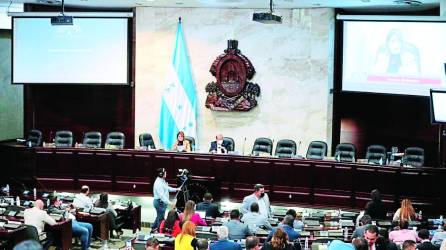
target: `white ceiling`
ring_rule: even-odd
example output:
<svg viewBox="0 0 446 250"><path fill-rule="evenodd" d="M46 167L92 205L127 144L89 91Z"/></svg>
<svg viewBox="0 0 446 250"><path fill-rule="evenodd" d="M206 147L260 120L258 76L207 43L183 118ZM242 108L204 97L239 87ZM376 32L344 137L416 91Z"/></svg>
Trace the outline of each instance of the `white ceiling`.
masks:
<svg viewBox="0 0 446 250"><path fill-rule="evenodd" d="M413 11L429 9L439 6L439 0L274 0L275 8L295 9L296 8L318 8L322 7L354 9L392 11ZM115 8L122 8L143 6L152 7L191 7L214 8L269 8L269 0L65 0L66 6L79 6L92 7ZM31 3L40 3L45 2L50 3L59 2L62 0L0 0L0 4L18 3L22 2ZM416 4L409 4L406 2L413 2ZM416 3L422 3L419 5Z"/></svg>

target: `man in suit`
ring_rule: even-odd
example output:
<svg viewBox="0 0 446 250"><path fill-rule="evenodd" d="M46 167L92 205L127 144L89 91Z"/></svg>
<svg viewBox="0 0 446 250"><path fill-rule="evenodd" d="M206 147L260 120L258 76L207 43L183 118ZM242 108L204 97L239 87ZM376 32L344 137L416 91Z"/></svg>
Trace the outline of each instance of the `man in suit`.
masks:
<svg viewBox="0 0 446 250"><path fill-rule="evenodd" d="M364 235L364 239L367 241L369 250L387 250L387 244L382 243L381 241L377 241L378 239L379 234L379 230L377 226L375 225L370 224L365 228Z"/></svg>
<svg viewBox="0 0 446 250"><path fill-rule="evenodd" d="M267 194L265 192L264 186L261 184L256 184L254 187L254 193L248 196L244 197L243 202L241 209L241 212L244 214L249 212L250 210L251 204L256 203L258 204L259 208L259 214L267 218L271 217L271 211L269 198Z"/></svg>
<svg viewBox="0 0 446 250"><path fill-rule="evenodd" d="M218 205L214 203L212 203L213 199L212 194L210 193L205 193L203 197L203 202L198 203L195 210L198 211L206 211L206 217L210 217L215 218L220 216L221 215L219 211Z"/></svg>
<svg viewBox="0 0 446 250"><path fill-rule="evenodd" d="M439 247L431 243L429 239L429 231L426 229L421 229L418 233L418 237L420 238L421 242L421 243L417 245L417 249L420 250L439 250Z"/></svg>
<svg viewBox="0 0 446 250"><path fill-rule="evenodd" d="M234 242L228 241L228 236L229 232L227 227L225 226L220 226L218 230L217 231L218 241L214 243L211 244L209 249L212 250L242 250L242 247L238 244Z"/></svg>
<svg viewBox="0 0 446 250"><path fill-rule="evenodd" d="M252 234L255 234L257 230L259 227L263 227L267 229L267 230L271 230L272 228L266 217L263 216L259 214L259 205L255 202L251 204L250 211L252 212L246 213L242 216L241 221L247 225L249 229Z"/></svg>
<svg viewBox="0 0 446 250"><path fill-rule="evenodd" d="M224 154L228 153L228 151L229 143L223 140L223 136L222 134L218 134L216 137L216 140L211 142L211 146L209 152L217 153L218 154L222 153Z"/></svg>
<svg viewBox="0 0 446 250"><path fill-rule="evenodd" d="M269 234L267 238L267 241L269 241L273 238L272 237L276 231L279 227L283 229L284 231L288 236L289 241L291 242L298 238L300 236L299 233L294 230L293 226L294 218L290 215L286 215L284 219L283 220L282 225L272 230Z"/></svg>
<svg viewBox="0 0 446 250"><path fill-rule="evenodd" d="M232 240L237 240L244 239L251 234L249 230L247 225L241 222L240 221L240 214L239 210L235 209L230 212L230 221L224 223L223 225L227 227L228 227L229 233L229 239Z"/></svg>

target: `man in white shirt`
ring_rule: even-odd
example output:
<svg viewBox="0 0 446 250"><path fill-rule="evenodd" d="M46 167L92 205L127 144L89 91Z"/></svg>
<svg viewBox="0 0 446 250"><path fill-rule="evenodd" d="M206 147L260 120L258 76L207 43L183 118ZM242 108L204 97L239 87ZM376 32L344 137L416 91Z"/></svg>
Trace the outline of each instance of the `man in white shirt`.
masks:
<svg viewBox="0 0 446 250"><path fill-rule="evenodd" d="M242 222L247 225L250 232L250 233L255 235L259 227L263 227L267 229L267 230L271 230L273 228L272 227L268 221L267 218L259 214L259 205L255 202L251 204L250 208L250 212L244 214L242 218L241 219Z"/></svg>
<svg viewBox="0 0 446 250"><path fill-rule="evenodd" d="M93 207L93 203L91 199L88 195L89 195L89 187L85 185L81 187L81 193L77 194L76 195L73 202L73 205L77 208L91 209Z"/></svg>
<svg viewBox="0 0 446 250"><path fill-rule="evenodd" d="M32 208L26 209L24 213L24 224L35 226L40 236L44 230L45 223L51 225L55 225L56 221L51 217L47 214L47 212L43 210L44 206L44 205L43 201L39 199L35 203L34 207ZM52 244L53 239L54 238L49 236L51 235L48 235L46 244L45 248Z"/></svg>
<svg viewBox="0 0 446 250"><path fill-rule="evenodd" d="M267 194L265 192L264 186L261 184L256 184L254 187L254 193L248 196L244 197L243 202L241 209L241 212L244 214L250 212L250 208L252 203L256 202L258 204L259 208L259 214L267 218L271 217L271 211L269 198Z"/></svg>
<svg viewBox="0 0 446 250"><path fill-rule="evenodd" d="M157 177L154 183L153 191L154 197L153 205L156 210L156 217L154 222L152 225L152 231L157 230L161 222L164 218L165 212L168 205L172 205L172 202L169 201L169 192L173 192L180 191L180 188L176 188L170 187L166 181L166 177L167 173L164 168L158 168L157 171Z"/></svg>

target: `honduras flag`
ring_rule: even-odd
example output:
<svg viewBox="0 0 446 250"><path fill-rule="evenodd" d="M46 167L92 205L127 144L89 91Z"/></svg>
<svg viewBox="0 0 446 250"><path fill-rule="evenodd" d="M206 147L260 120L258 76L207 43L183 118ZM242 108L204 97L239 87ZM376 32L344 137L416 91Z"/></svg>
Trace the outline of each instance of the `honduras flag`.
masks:
<svg viewBox="0 0 446 250"><path fill-rule="evenodd" d="M179 131L184 131L185 135L196 138L196 120L197 100L195 90L195 84L193 79L188 58L187 49L182 30L181 19L180 19L177 28L175 45L171 62L169 65L166 88L164 89L161 106L159 131L160 141L164 149L170 149L176 140L176 136Z"/></svg>

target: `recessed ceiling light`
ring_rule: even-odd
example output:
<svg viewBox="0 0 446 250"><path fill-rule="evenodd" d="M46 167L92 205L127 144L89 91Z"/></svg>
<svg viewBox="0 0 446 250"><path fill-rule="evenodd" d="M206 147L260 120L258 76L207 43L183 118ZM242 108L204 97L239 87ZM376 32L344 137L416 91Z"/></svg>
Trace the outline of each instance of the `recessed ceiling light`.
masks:
<svg viewBox="0 0 446 250"><path fill-rule="evenodd" d="M182 2L177 2L174 4L178 5L182 5L184 3Z"/></svg>
<svg viewBox="0 0 446 250"><path fill-rule="evenodd" d="M370 0L360 0L365 3L371 2L370 1Z"/></svg>
<svg viewBox="0 0 446 250"><path fill-rule="evenodd" d="M319 3L313 3L312 5L316 7L320 7L322 5Z"/></svg>

